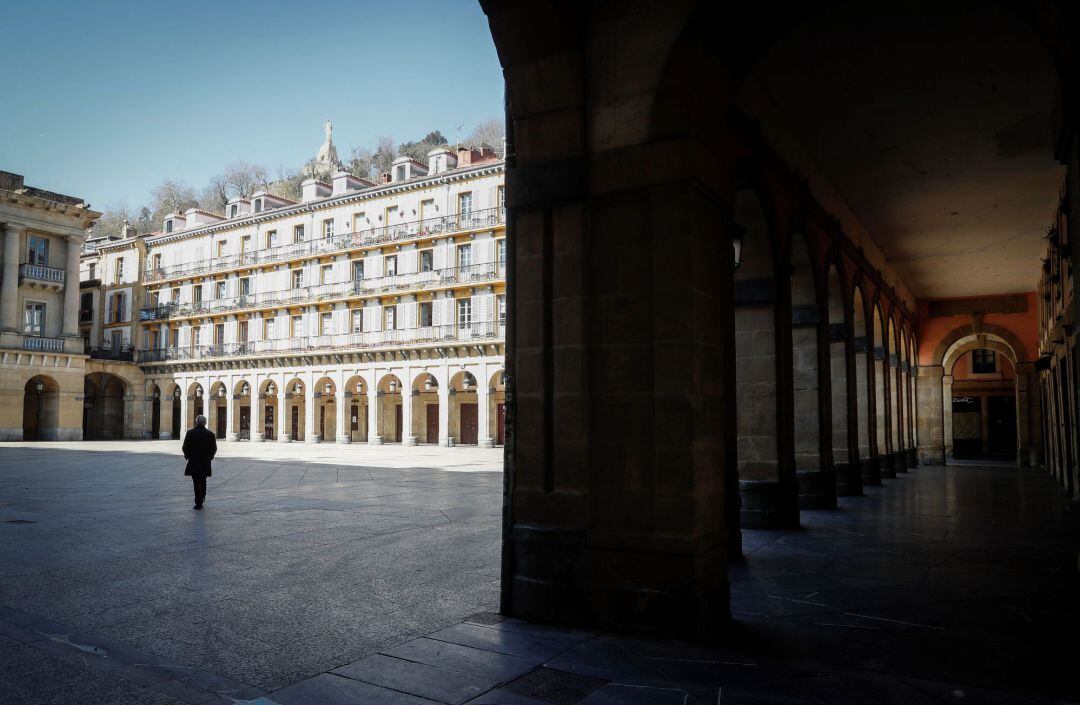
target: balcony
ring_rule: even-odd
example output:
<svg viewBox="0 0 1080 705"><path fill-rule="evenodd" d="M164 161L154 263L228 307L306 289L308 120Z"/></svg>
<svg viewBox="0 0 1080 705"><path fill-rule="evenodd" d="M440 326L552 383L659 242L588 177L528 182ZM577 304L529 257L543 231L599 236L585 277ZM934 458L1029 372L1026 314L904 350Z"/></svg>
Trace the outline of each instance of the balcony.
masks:
<svg viewBox="0 0 1080 705"><path fill-rule="evenodd" d="M235 255L207 259L189 263L156 268L148 267L144 274L144 281L148 283L211 273L236 268L255 267L263 264L320 255L332 254L368 246L493 227L505 223L505 208L491 208L460 215L454 215L420 220L399 224L273 247Z"/></svg>
<svg viewBox="0 0 1080 705"><path fill-rule="evenodd" d="M92 322L94 317L92 309L79 309L79 323L88 323Z"/></svg>
<svg viewBox="0 0 1080 705"><path fill-rule="evenodd" d="M184 304L173 304L141 309L140 321L151 321L196 316L250 309L347 299L371 295L391 293L399 294L404 292L463 284L477 285L505 280L505 262L489 262L434 270L318 285L293 289L278 290Z"/></svg>
<svg viewBox="0 0 1080 705"><path fill-rule="evenodd" d="M19 269L19 275L20 285L26 285L46 289L59 290L63 288L65 280L65 269L27 263L21 263Z"/></svg>
<svg viewBox="0 0 1080 705"><path fill-rule="evenodd" d="M85 346L85 353L92 359L122 361L133 362L135 357L135 350L130 346L121 346L117 348L111 347L103 347Z"/></svg>
<svg viewBox="0 0 1080 705"><path fill-rule="evenodd" d="M138 351L140 363L218 359L247 356L289 353L354 352L376 349L426 345L483 343L496 342L505 339L505 323L501 321L487 321L462 324L451 324L411 328L336 334L227 344L162 348Z"/></svg>
<svg viewBox="0 0 1080 705"><path fill-rule="evenodd" d="M27 335L23 336L23 349L27 350L45 352L64 352L64 340L61 338L55 338Z"/></svg>

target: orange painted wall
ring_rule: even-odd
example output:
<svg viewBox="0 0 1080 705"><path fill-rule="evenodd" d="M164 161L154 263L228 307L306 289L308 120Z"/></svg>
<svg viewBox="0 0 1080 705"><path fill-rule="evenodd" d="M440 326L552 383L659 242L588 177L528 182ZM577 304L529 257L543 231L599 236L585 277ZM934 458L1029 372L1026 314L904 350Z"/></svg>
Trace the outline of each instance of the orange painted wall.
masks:
<svg viewBox="0 0 1080 705"><path fill-rule="evenodd" d="M970 379L970 370L972 353L968 352L961 356L956 362L953 368L952 374L954 381L964 381ZM1012 364L1007 358L999 355L1000 380L1011 380L1015 379L1015 372ZM985 381L988 379L984 376L975 377L973 381Z"/></svg>
<svg viewBox="0 0 1080 705"><path fill-rule="evenodd" d="M919 360L920 365L932 365L934 353L941 341L953 331L972 322L971 315L936 318L930 318L929 313L930 300L921 299L917 301ZM1035 291L1025 294L1029 304L1025 313L1009 314L984 314L983 323L987 325L994 325L1009 330L1021 340L1027 350L1018 352L1022 362L1031 362L1037 356L1038 326L1038 311ZM983 297L967 297L963 299L947 299L950 300L974 300Z"/></svg>

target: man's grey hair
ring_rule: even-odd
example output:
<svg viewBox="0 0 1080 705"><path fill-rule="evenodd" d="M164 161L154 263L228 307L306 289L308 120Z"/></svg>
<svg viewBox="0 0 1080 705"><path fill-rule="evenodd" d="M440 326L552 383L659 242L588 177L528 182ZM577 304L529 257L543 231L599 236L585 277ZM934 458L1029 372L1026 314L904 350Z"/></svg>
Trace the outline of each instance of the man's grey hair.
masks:
<svg viewBox="0 0 1080 705"><path fill-rule="evenodd" d="M205 427L207 423L207 416L199 414L195 418L195 425L198 427Z"/></svg>

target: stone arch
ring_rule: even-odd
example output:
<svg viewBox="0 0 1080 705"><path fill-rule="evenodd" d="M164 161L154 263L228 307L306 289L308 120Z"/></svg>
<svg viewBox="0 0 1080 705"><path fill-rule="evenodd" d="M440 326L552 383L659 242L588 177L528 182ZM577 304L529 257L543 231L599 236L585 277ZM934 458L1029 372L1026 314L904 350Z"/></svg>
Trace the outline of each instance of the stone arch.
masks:
<svg viewBox="0 0 1080 705"><path fill-rule="evenodd" d="M903 391L900 382L900 363L899 340L897 321L897 312L894 307L886 316L886 343L887 347L885 364L888 402L887 415L887 435L889 451L893 457L894 471L899 472L906 472L906 456L903 452L902 438L900 432L902 421Z"/></svg>
<svg viewBox="0 0 1080 705"><path fill-rule="evenodd" d="M478 386L480 382L474 369L462 369L451 376L448 385L449 404L448 435L457 445L478 445L480 436L478 405L479 401Z"/></svg>
<svg viewBox="0 0 1080 705"><path fill-rule="evenodd" d="M307 385L300 377L292 376L285 384L284 392L285 398L281 413L284 414L282 421L285 432L279 433L278 442L306 442L305 432L306 414L306 399Z"/></svg>
<svg viewBox="0 0 1080 705"><path fill-rule="evenodd" d="M31 377L24 386L22 425L22 439L26 441L51 441L60 440L60 388L58 382L51 376L41 374Z"/></svg>
<svg viewBox="0 0 1080 705"><path fill-rule="evenodd" d="M183 391L180 385L175 381L170 379L163 382L162 408L162 428L159 438L164 439L180 440L182 427L182 401Z"/></svg>
<svg viewBox="0 0 1080 705"><path fill-rule="evenodd" d="M345 405L348 415L346 422L346 431L351 442L368 442L368 384L362 375L354 374L347 378L343 386L343 390L345 397Z"/></svg>
<svg viewBox="0 0 1080 705"><path fill-rule="evenodd" d="M439 443L440 427L442 426L441 415L440 385L436 376L428 371L423 371L415 375L411 385L412 403L411 409L412 419L412 429L417 443L428 444L435 444Z"/></svg>
<svg viewBox="0 0 1080 705"><path fill-rule="evenodd" d="M1006 328L991 324L982 324L977 329L972 325L965 325L956 328L943 337L933 352L931 364L944 366L946 355L953 346L963 339L977 337L981 335L993 336L1007 344L1013 352L1013 363L1025 362L1033 359L1018 336Z"/></svg>
<svg viewBox="0 0 1080 705"><path fill-rule="evenodd" d="M162 409L164 401L162 396L161 387L152 381L147 381L147 397L150 403L150 409L149 428L147 432L147 438L153 440L160 438L162 427Z"/></svg>
<svg viewBox="0 0 1080 705"><path fill-rule="evenodd" d="M381 443L401 443L403 438L403 396L405 392L401 380L396 374L388 373L382 376L377 384L376 399L376 434Z"/></svg>
<svg viewBox="0 0 1080 705"><path fill-rule="evenodd" d="M132 386L127 380L120 376L104 372L96 372L84 376L84 409L83 418L84 440L116 440L124 438L133 401Z"/></svg>
<svg viewBox="0 0 1080 705"><path fill-rule="evenodd" d="M829 443L831 443L838 496L858 496L862 494L862 479L858 458L856 405L852 401L856 396L855 361L851 298L846 288L842 270L843 262L834 252L828 260L825 279L826 336L829 369L831 408Z"/></svg>
<svg viewBox="0 0 1080 705"><path fill-rule="evenodd" d="M488 403L489 407L488 422L489 426L488 435L496 446L505 446L506 430L505 420L506 404L506 370L500 369L490 375L488 382Z"/></svg>
<svg viewBox="0 0 1080 705"><path fill-rule="evenodd" d="M280 437L283 421L282 415L284 406L281 402L281 397L283 393L282 382L273 378L267 378L259 383L256 397L253 401L253 427L254 441L282 441ZM287 440L289 435L285 434Z"/></svg>
<svg viewBox="0 0 1080 705"><path fill-rule="evenodd" d="M207 426L220 440L225 440L229 437L230 397L229 390L226 384L220 380L213 380L210 385L206 404Z"/></svg>
<svg viewBox="0 0 1080 705"><path fill-rule="evenodd" d="M314 432L321 441L326 442L337 441L336 427L337 423L337 400L338 384L329 376L323 376L314 382L313 391L314 400L313 409L315 416L313 420Z"/></svg>
<svg viewBox="0 0 1080 705"><path fill-rule="evenodd" d="M206 397L207 391L200 382L193 382L188 385L186 392L187 403L187 412L184 421L184 428L189 429L194 427L195 418L200 415L205 415L206 409Z"/></svg>
<svg viewBox="0 0 1080 705"><path fill-rule="evenodd" d="M258 404L252 402L257 400L257 392L246 376L234 381L229 399L229 426L226 440L237 440L248 441L252 439L252 434L258 412Z"/></svg>

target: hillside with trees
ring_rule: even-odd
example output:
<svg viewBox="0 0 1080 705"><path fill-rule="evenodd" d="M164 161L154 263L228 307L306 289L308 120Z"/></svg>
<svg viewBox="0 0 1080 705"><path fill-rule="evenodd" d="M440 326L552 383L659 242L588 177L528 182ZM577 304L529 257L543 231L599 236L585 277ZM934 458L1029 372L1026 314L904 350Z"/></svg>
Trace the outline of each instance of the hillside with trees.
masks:
<svg viewBox="0 0 1080 705"><path fill-rule="evenodd" d="M300 184L313 173L313 159L295 168L280 164L271 173L265 166L241 160L225 165L221 172L198 190L182 182L165 177L152 191L149 203L133 208L124 202L105 207L92 232L93 237L117 236L125 220L135 227L139 235L144 235L159 230L166 214L195 207L217 214L223 214L228 201L237 197L247 198L261 190L293 200L300 200ZM398 156L407 155L425 164L429 150L441 146L450 147L450 143L440 131L435 130L416 140L399 143L390 136L379 136L372 145L354 147L343 161L345 170L359 177L373 179L390 170L391 162ZM492 118L478 123L460 144L475 148L486 145L501 153L504 128L502 119Z"/></svg>

